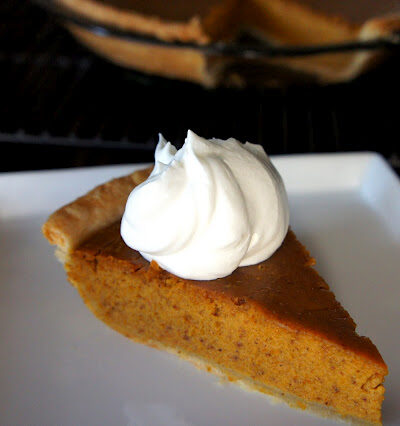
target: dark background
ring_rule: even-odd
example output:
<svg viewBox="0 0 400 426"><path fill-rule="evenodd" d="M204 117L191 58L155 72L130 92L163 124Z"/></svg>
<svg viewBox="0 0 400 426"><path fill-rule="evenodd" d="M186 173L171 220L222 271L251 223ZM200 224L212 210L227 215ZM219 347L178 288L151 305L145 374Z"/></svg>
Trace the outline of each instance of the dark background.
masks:
<svg viewBox="0 0 400 426"><path fill-rule="evenodd" d="M377 151L385 156L396 171L400 172L399 123L399 92L400 62L399 55L395 56L384 65L351 83L321 87L314 86L279 89L250 89L243 91L231 89L206 90L191 84L150 77L132 71L121 69L94 56L74 41L70 35L42 10L26 1L2 0L0 4L0 171L23 170L151 161L158 132L174 143L181 144L189 127L204 137L235 138L263 144L269 154L348 151Z"/></svg>

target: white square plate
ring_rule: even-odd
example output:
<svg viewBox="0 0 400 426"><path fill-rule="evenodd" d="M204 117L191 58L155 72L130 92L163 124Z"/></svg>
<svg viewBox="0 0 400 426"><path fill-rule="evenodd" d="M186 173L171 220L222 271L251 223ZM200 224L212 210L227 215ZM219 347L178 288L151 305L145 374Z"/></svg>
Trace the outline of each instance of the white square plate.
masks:
<svg viewBox="0 0 400 426"><path fill-rule="evenodd" d="M169 354L134 343L114 332L92 316L86 308L73 287L67 284L62 267L53 256L53 251L41 235L40 226L52 211L98 184L116 176L128 173L139 166L114 166L85 169L1 174L0 180L0 425L109 425L162 426L249 425L316 425L333 423L280 404L273 405L263 394L244 392L233 384L221 384L218 379ZM370 337L379 349L389 367L386 397L383 410L385 424L400 424L400 282L400 184L396 176L381 158L374 153L275 157L274 161L286 182L290 201L292 227L317 260L317 268L331 286L339 300L357 322L359 333Z"/></svg>

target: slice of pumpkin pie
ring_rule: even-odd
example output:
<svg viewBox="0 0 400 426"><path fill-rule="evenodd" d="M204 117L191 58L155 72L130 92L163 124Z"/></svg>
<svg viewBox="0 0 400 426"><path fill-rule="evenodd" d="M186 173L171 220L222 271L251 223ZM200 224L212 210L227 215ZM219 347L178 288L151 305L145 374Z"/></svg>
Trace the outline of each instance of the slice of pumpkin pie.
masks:
<svg viewBox="0 0 400 426"><path fill-rule="evenodd" d="M246 254L241 257L251 260L229 272L227 265L234 256L230 255L225 264L226 269L220 278L184 278L167 270L170 265L186 272L190 263L201 263L205 275L215 269L213 264L205 271L204 258L185 261L182 256L176 264L168 263L158 249L146 247L140 252L128 246L132 245L128 237L121 238L120 225L128 197L132 193L125 214L143 194L147 191L154 195L156 185L174 186L174 180L164 176L167 171L176 167L178 173L189 172L210 157L206 176L215 178L219 157L205 153L205 144L200 148L192 148L180 154L164 146L153 171L146 169L101 185L51 215L43 227L43 233L51 244L57 245L57 255L64 263L69 281L75 286L85 303L96 316L118 332L139 342L171 351L231 380L239 380L251 388L280 397L293 406L311 409L323 415L337 417L358 423L381 424L381 406L384 396L383 380L389 370L372 341L355 333L356 325L348 313L335 298L328 285L313 268L314 260L292 231L283 225L284 233L278 248L268 246L272 253L267 259L253 263L260 241L264 247L263 237L251 238ZM188 241L182 232L170 252L175 256ZM254 163L253 170L241 170L237 183L241 186L241 177L257 175L258 164ZM253 146L244 146L261 160L268 158ZM234 179L237 169L231 167L227 177ZM184 164L190 154L199 162ZM237 158L221 161L229 168ZM160 247L166 247L164 236L160 236ZM168 149L173 161L164 161ZM180 183L182 197L188 187ZM223 177L217 174L219 179L211 182L218 186ZM247 154L240 152L239 164ZM223 148L233 153L228 142ZM195 170L197 180L203 172ZM160 226L154 218L154 229ZM145 227L149 236L153 230ZM195 233L190 238L202 238ZM196 225L203 223L198 217ZM235 197L230 193L229 202Z"/></svg>

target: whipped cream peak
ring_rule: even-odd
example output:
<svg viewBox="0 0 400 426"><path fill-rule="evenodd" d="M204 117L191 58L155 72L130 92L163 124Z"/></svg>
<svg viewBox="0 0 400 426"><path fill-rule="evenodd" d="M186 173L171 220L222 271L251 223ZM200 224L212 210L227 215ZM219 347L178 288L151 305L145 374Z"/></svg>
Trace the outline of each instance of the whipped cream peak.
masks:
<svg viewBox="0 0 400 426"><path fill-rule="evenodd" d="M189 130L184 145L178 150L161 135L155 152L155 166L148 179L133 190L128 199L121 225L121 235L127 245L138 251L149 261L154 260L164 269L183 278L202 280L216 279L231 274L237 267L259 263L271 256L282 243L289 226L289 212L286 192L281 177L260 145L248 143L243 144L232 138L226 140L214 139L206 140Z"/></svg>

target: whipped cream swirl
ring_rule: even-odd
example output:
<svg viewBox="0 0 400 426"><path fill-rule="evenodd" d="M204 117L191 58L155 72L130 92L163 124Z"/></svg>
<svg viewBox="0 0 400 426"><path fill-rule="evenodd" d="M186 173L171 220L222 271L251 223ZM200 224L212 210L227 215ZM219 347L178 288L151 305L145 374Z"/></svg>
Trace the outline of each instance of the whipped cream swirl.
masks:
<svg viewBox="0 0 400 426"><path fill-rule="evenodd" d="M282 243L288 230L289 212L286 192L282 179L261 146L249 143L243 144L232 138L225 140L216 139L206 140L189 130L184 146L178 150L161 135L155 153L155 167L148 179L133 190L128 199L121 225L121 235L127 245L138 251L149 261L154 260L164 269L182 278L201 280L211 280L229 275L239 266L256 264L270 257Z"/></svg>

